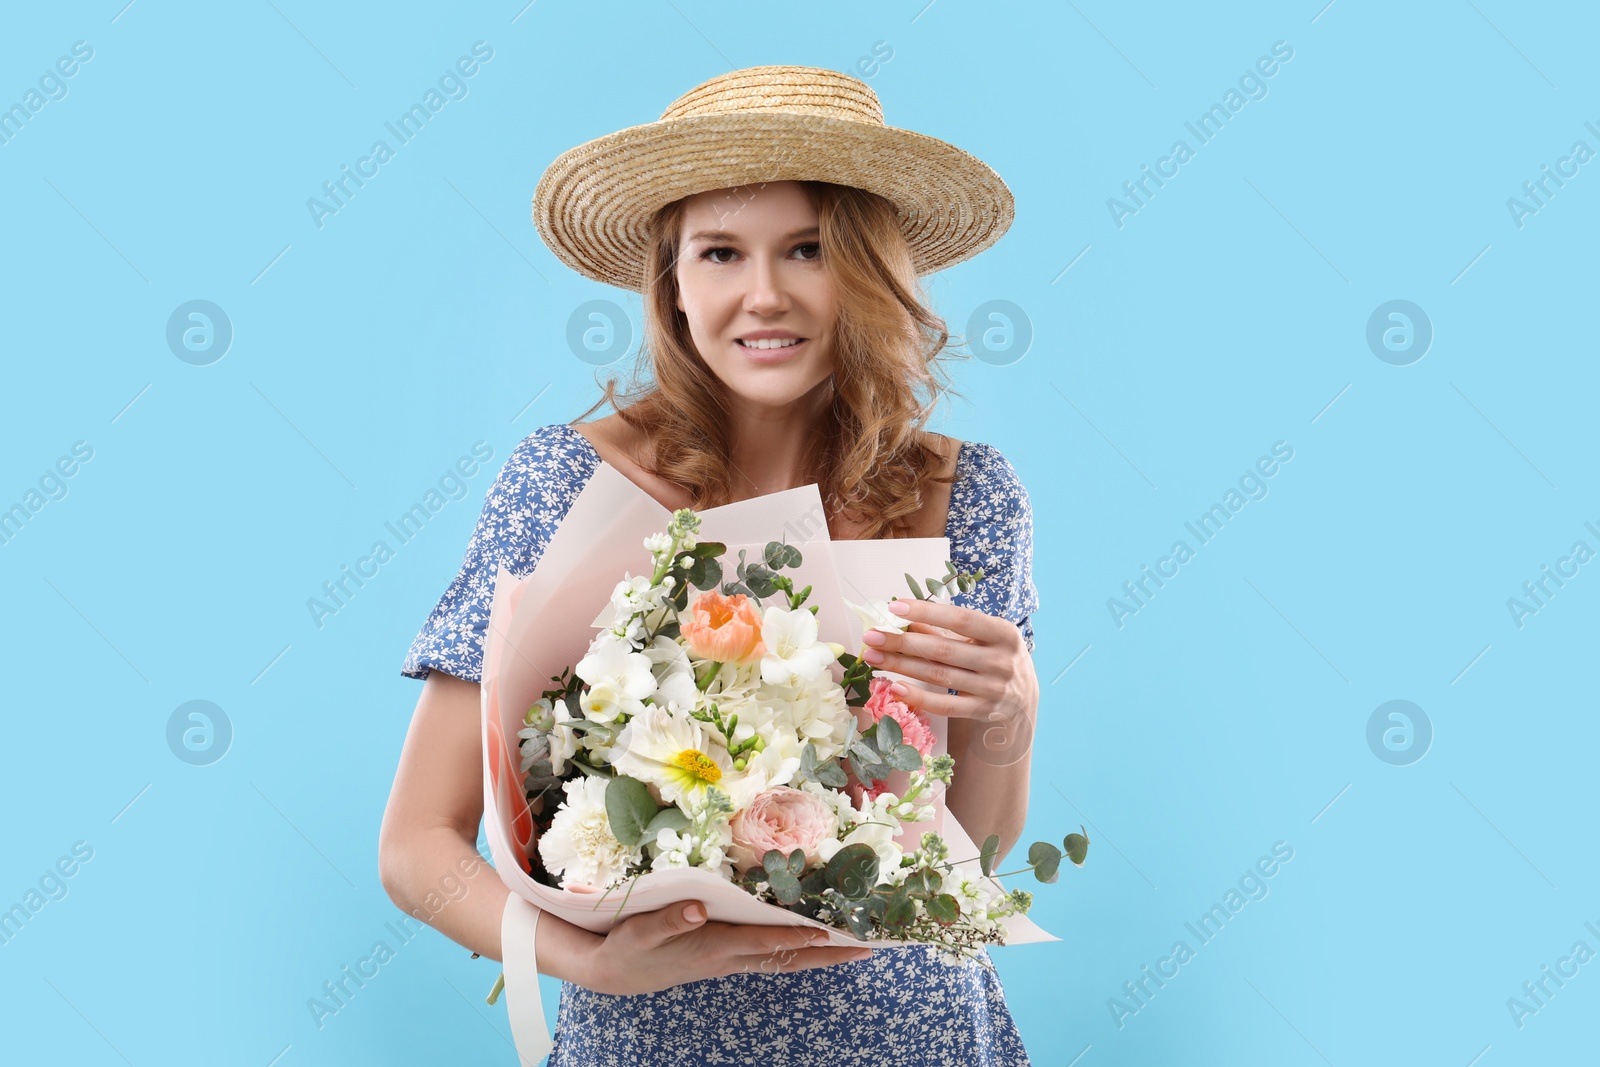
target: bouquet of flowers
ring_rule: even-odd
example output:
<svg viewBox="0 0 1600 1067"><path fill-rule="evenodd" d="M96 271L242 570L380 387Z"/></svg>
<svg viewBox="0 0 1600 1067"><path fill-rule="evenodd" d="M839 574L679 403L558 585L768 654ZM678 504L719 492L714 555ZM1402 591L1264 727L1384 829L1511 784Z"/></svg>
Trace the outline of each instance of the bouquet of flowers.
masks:
<svg viewBox="0 0 1600 1067"><path fill-rule="evenodd" d="M1031 893L999 890L990 878L999 838L992 834L979 854L981 873L959 871L941 834L929 829L910 841L907 824L934 821L933 795L952 781L955 760L937 753L931 717L894 698L888 678L841 645L819 640L818 605L783 572L803 563L797 546L771 540L759 560L725 566L726 544L698 540L699 517L687 508L675 512L668 528L643 540L652 562L648 574L625 576L610 593L611 621L526 712L519 734L521 789L534 830L525 871L545 886L605 895L653 871L700 867L734 883L759 900L872 940L929 943L957 960L984 943L1005 943L1004 917L1029 911ZM1074 832L1060 846L1035 841L1025 869L1052 883L1063 856L1081 867L1089 839ZM945 576L921 584L906 574L912 595L970 590L984 575L961 573L947 560ZM844 602L867 628L902 631L908 623L881 603ZM904 772L902 788L890 789L895 771Z"/></svg>

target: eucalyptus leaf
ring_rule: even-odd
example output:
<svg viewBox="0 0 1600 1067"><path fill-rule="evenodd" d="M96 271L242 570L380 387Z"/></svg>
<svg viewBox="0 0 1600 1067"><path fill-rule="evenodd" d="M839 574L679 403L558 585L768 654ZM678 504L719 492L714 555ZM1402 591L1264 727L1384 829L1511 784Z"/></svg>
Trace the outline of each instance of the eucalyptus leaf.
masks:
<svg viewBox="0 0 1600 1067"><path fill-rule="evenodd" d="M688 826L691 820L681 809L675 807L661 808L645 828L645 839L652 842L661 829L680 831Z"/></svg>
<svg viewBox="0 0 1600 1067"><path fill-rule="evenodd" d="M903 732L897 720L890 716L886 715L877 722L875 734L875 745L880 752L886 755L892 752L903 740Z"/></svg>
<svg viewBox="0 0 1600 1067"><path fill-rule="evenodd" d="M1038 880L1047 883L1054 883L1058 877L1058 867L1063 854L1050 843L1039 841L1032 844L1029 850L1029 861Z"/></svg>
<svg viewBox="0 0 1600 1067"><path fill-rule="evenodd" d="M1082 867L1086 858L1089 841L1086 832L1069 834L1064 838L1064 851L1071 862L1078 867Z"/></svg>
<svg viewBox="0 0 1600 1067"><path fill-rule="evenodd" d="M802 899L802 890L799 880L789 871L785 867L774 871L769 871L769 884L778 902L784 905L790 905L796 903Z"/></svg>
<svg viewBox="0 0 1600 1067"><path fill-rule="evenodd" d="M919 769L922 765L922 755L915 747L907 744L900 744L888 753L887 762L889 766L895 769L905 771L913 771Z"/></svg>
<svg viewBox="0 0 1600 1067"><path fill-rule="evenodd" d="M992 876L994 864L999 851L1000 839L997 834L991 834L985 841L980 851L981 869L984 876Z"/></svg>
<svg viewBox="0 0 1600 1067"><path fill-rule="evenodd" d="M925 905L925 909L930 917L943 926L949 926L956 922L960 915L960 904L952 894L942 893L936 896Z"/></svg>
<svg viewBox="0 0 1600 1067"><path fill-rule="evenodd" d="M885 922L890 928L907 926L914 921L916 912L915 903L909 895L900 892L890 899L885 916Z"/></svg>
<svg viewBox="0 0 1600 1067"><path fill-rule="evenodd" d="M916 899L928 901L938 894L942 881L937 873L926 868L922 868L912 871L905 879L903 884L908 894Z"/></svg>
<svg viewBox="0 0 1600 1067"><path fill-rule="evenodd" d="M851 931L858 937L864 939L869 939L873 931L873 924L871 912L866 906L858 905L849 909L845 915L846 921Z"/></svg>
<svg viewBox="0 0 1600 1067"><path fill-rule="evenodd" d="M905 577L915 597L920 600L925 598L921 589L911 574L905 573Z"/></svg>
<svg viewBox="0 0 1600 1067"><path fill-rule="evenodd" d="M829 760L827 764L818 769L815 778L821 784L836 789L843 789L847 786L848 780L844 771L838 764L836 760Z"/></svg>
<svg viewBox="0 0 1600 1067"><path fill-rule="evenodd" d="M834 854L825 867L828 885L848 899L857 900L867 896L876 882L879 868L878 856L871 846L858 842L844 847Z"/></svg>
<svg viewBox="0 0 1600 1067"><path fill-rule="evenodd" d="M636 847L644 841L647 827L661 810L643 782L628 775L614 775L606 788L605 803L608 819L614 838L625 847Z"/></svg>
<svg viewBox="0 0 1600 1067"><path fill-rule="evenodd" d="M806 858L804 850L797 847L787 856L787 870L797 878L805 873L806 863Z"/></svg>

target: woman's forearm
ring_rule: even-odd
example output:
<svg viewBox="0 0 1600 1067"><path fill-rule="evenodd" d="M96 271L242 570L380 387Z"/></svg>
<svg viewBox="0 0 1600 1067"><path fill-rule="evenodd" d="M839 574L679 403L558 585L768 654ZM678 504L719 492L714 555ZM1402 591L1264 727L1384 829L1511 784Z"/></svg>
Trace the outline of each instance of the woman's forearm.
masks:
<svg viewBox="0 0 1600 1067"><path fill-rule="evenodd" d="M946 806L980 848L990 834L999 834L1000 846L993 869L1020 839L1026 822L1029 798L1034 717L1030 715L1006 724L954 717L948 721L947 749L956 762L953 777L946 795Z"/></svg>
<svg viewBox="0 0 1600 1067"><path fill-rule="evenodd" d="M459 834L445 826L419 833L402 842L385 846L383 883L394 903L408 914L483 957L503 962L501 931L504 908L510 892L492 866ZM536 965L539 973L585 985L592 949L605 939L545 911L539 917L536 939Z"/></svg>

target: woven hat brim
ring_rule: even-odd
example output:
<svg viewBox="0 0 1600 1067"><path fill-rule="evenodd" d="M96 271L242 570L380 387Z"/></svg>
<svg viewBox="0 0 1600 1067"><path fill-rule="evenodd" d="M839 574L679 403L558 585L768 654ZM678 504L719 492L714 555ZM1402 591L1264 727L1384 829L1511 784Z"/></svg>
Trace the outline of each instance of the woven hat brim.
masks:
<svg viewBox="0 0 1600 1067"><path fill-rule="evenodd" d="M533 220L543 241L562 262L592 280L642 293L648 218L660 207L696 192L786 180L817 180L868 189L896 204L919 277L961 262L991 246L1007 231L1014 217L1014 196L996 172L978 158L948 143L914 131L801 113L707 115L625 128L564 152L544 172L533 197Z"/></svg>

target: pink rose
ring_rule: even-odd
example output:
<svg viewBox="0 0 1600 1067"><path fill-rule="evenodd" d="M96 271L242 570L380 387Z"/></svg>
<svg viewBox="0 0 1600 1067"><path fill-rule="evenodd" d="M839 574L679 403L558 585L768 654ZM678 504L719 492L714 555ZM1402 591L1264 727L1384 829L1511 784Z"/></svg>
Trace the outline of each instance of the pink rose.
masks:
<svg viewBox="0 0 1600 1067"><path fill-rule="evenodd" d="M931 754L936 741L927 712L911 708L893 695L889 688L894 683L891 679L875 675L869 682L870 696L864 707L872 715L874 723L886 716L894 719L901 726L903 742L912 746L923 756Z"/></svg>
<svg viewBox="0 0 1600 1067"><path fill-rule="evenodd" d="M786 786L777 786L762 792L745 808L734 814L730 822L733 839L727 855L741 871L760 866L767 850L776 849L787 855L797 848L804 850L808 867L819 862L818 849L822 841L833 838L837 833L837 819L831 806L817 794Z"/></svg>

